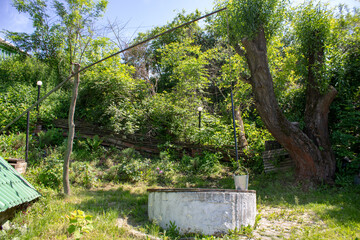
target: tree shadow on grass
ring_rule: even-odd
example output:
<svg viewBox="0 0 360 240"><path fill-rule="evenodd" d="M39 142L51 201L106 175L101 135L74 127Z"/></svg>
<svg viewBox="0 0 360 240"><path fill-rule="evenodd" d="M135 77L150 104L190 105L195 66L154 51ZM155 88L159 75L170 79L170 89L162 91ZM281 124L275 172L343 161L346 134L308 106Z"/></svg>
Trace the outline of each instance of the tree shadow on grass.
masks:
<svg viewBox="0 0 360 240"><path fill-rule="evenodd" d="M360 203L359 199L360 193L360 186L354 186L343 187L323 185L316 188L304 189L304 186L297 182L295 180L293 172L286 173L277 173L265 174L258 176L251 180L249 189L256 190L258 203L273 206L277 206L289 208L295 208L299 206L311 206L317 216L323 219L331 219L337 224L345 226L353 226L360 223Z"/></svg>
<svg viewBox="0 0 360 240"><path fill-rule="evenodd" d="M128 189L123 186L114 186L113 188L107 189L97 189L93 190L81 191L79 194L83 196L85 200L80 203L76 204L76 207L94 216L103 215L110 213L117 213L118 218L126 219L128 223L134 227L142 226L143 228L148 222L148 211L147 209L148 195L145 191L140 193L136 193Z"/></svg>
<svg viewBox="0 0 360 240"><path fill-rule="evenodd" d="M303 208L303 207L312 209L317 216L324 220L330 218L333 222L342 226L357 227L360 222L360 203L358 199L360 195L360 186L354 186L343 188L325 186L321 186L316 189L310 189L304 190L302 185L296 182L292 173L284 174L268 174L252 177L250 180L249 190L257 190L257 198L258 204L289 209ZM84 200L76 205L76 207L94 216L106 214L108 212L115 212L118 218L126 219L129 224L134 227L147 228L151 222L148 219L148 208L147 210L148 196L146 190L134 191L131 186L121 185L105 189L98 189L87 191L82 191L78 194L84 195ZM232 188L232 178L228 178L219 179L217 188ZM210 187L205 184L210 184L209 178L201 181L204 187ZM188 181L195 181L192 179L186 179L185 183ZM190 186L194 188L200 186Z"/></svg>

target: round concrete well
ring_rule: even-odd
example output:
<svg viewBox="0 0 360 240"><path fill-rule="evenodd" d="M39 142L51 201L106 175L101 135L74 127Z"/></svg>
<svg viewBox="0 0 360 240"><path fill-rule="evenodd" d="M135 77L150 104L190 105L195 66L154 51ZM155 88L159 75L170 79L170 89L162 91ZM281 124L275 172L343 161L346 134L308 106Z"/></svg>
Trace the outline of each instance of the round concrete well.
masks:
<svg viewBox="0 0 360 240"><path fill-rule="evenodd" d="M148 189L149 195L148 207L149 219L157 222L162 228L167 229L171 223L177 226L181 234L190 233L200 233L208 235L218 235L228 233L229 230L239 229L243 226L252 226L255 224L256 210L256 191L250 190L245 191L221 189Z"/></svg>

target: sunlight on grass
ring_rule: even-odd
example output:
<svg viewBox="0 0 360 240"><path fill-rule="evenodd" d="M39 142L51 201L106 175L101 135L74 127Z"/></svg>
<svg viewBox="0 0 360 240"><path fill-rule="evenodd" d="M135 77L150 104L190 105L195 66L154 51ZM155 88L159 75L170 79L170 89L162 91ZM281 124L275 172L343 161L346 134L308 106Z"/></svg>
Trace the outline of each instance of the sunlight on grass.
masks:
<svg viewBox="0 0 360 240"><path fill-rule="evenodd" d="M176 239L180 236L161 229L156 223L148 221L147 210L148 193L146 189L157 187L157 185L142 183L133 184L129 183L118 184L110 183L100 183L99 185L90 189L74 187L72 196L66 197L54 190L46 189L41 189L42 197L25 212L18 213L11 223L18 226L26 226L25 232L14 229L8 231L4 239L12 239L17 237L21 239L66 239L70 237L68 232L69 222L66 215L75 210L80 210L93 217L93 229L88 233L83 234L82 239L144 239L144 237L136 234L148 234L165 239ZM303 191L299 185L292 180L291 174L279 175L260 175L252 179L250 189L257 189L257 202L258 216L256 221L258 226L237 232L232 232L221 239L236 239L244 235L260 239L264 236L286 239L354 239L359 238L360 226L360 209L358 198L360 191L359 187L343 188L328 187ZM228 188L232 178L223 177L214 181L208 181L200 180L205 187ZM193 239L218 239L208 236L192 235ZM193 179L190 183L195 186L199 179ZM190 179L186 178L182 184L186 185Z"/></svg>

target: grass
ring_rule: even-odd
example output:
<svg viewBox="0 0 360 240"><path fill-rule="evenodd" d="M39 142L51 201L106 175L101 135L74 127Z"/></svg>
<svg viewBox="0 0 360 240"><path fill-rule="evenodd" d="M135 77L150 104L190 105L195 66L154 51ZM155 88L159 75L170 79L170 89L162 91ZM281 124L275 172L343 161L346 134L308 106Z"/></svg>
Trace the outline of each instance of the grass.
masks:
<svg viewBox="0 0 360 240"><path fill-rule="evenodd" d="M321 186L316 189L304 190L301 185L294 183L291 173L281 175L262 175L254 179L253 188L257 190L258 204L258 208L275 208L279 210L266 216L268 221L284 220L293 223L292 225L304 229L296 229L296 233L289 236L290 239L360 239L360 204L359 200L360 192L360 186L337 187Z"/></svg>
<svg viewBox="0 0 360 240"><path fill-rule="evenodd" d="M56 182L61 184L62 172L63 146L57 147L50 146L43 149L33 147L34 165L28 169L26 178L41 192L42 197L24 212L19 212L4 229L0 231L0 239L76 239L68 231L70 224L67 216L76 209L92 216L92 231L83 233L81 239L145 239L145 234L164 239L180 239L174 224L169 230L161 229L156 223L148 221L147 210L148 188L160 187L187 188L208 188L235 189L229 166L222 166L216 163L214 168L214 155L203 159L187 157L177 161L164 154L158 159L145 159L129 148L120 152L115 149L104 149L94 141L75 147L74 155L78 158L72 165L71 175L72 183L72 195L65 198ZM257 218L255 227L245 227L231 231L222 239L238 239L245 238L262 239L266 237L272 239L360 239L360 186L351 185L337 186L321 186L315 189L307 188L295 182L292 172L281 174L269 174L251 175L249 189L257 191ZM218 239L211 236L186 236L195 239ZM97 146L96 150L88 151L86 145ZM7 146L13 145L14 137L8 141ZM86 156L86 162L79 156Z"/></svg>
<svg viewBox="0 0 360 240"><path fill-rule="evenodd" d="M75 210L82 210L87 214L93 216L93 231L83 234L82 239L144 239L144 237L133 233L143 232L164 239L178 239L179 237L176 233L162 230L154 223L148 221L147 214L147 187L156 187L156 185L150 186L144 183L131 184L127 183L118 184L108 183L102 183L91 189L86 189L79 187L73 188L73 194L69 197L65 197L59 192L49 189L41 189L43 197L24 212L18 213L11 223L13 227L9 230L3 232L0 238L7 239L60 239L72 238L67 232L69 224L66 215ZM222 239L238 239L239 235L244 235L260 239L265 236L283 239L360 239L360 205L359 201L360 187L356 186L341 188L323 186L317 189L303 190L301 185L294 183L290 174L280 175L270 174L252 177L249 188L257 190L257 205L259 213L256 228L248 228L232 231ZM220 180L208 179L206 186L204 179L185 179L182 185L200 183L204 187L228 188L232 177L228 176ZM216 239L209 236L191 236L195 239ZM271 224L265 228L260 223ZM274 229L274 234L269 230Z"/></svg>

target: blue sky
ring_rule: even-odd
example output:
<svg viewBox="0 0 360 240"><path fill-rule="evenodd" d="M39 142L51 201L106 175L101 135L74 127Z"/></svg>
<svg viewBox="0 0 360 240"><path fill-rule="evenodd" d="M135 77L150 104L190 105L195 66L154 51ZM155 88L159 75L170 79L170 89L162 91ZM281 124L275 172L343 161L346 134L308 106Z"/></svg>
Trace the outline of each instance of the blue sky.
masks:
<svg viewBox="0 0 360 240"><path fill-rule="evenodd" d="M212 10L213 6L213 0L110 0L102 22L106 23L108 18L112 22L116 20L121 24L126 24L126 36L131 37L136 30L141 31L145 31L151 27L163 25L174 18L178 12L181 12L183 8L189 13L198 9L203 12L207 10ZM11 0L0 0L0 32L4 29L13 31L28 32L28 33L32 31L32 23L28 19L26 14L20 14L12 7ZM0 37L5 36L0 33Z"/></svg>
<svg viewBox="0 0 360 240"><path fill-rule="evenodd" d="M198 9L202 12L211 11L214 5L212 0L109 0L108 8L105 14L103 22L107 22L107 19L112 22L116 20L121 24L127 23L125 31L124 30L125 37L129 38L133 35L135 31L140 31L144 32L154 26L161 26L172 20L176 15L179 12L184 8L188 14ZM32 24L26 14L20 14L12 7L11 0L0 0L0 31L5 30L3 29L19 32L32 32ZM333 5L340 3L344 3L352 7L356 6L360 8L360 2L355 0L332 0L322 2L329 2ZM294 0L297 2L302 2L302 0ZM1 32L0 37L4 36Z"/></svg>

